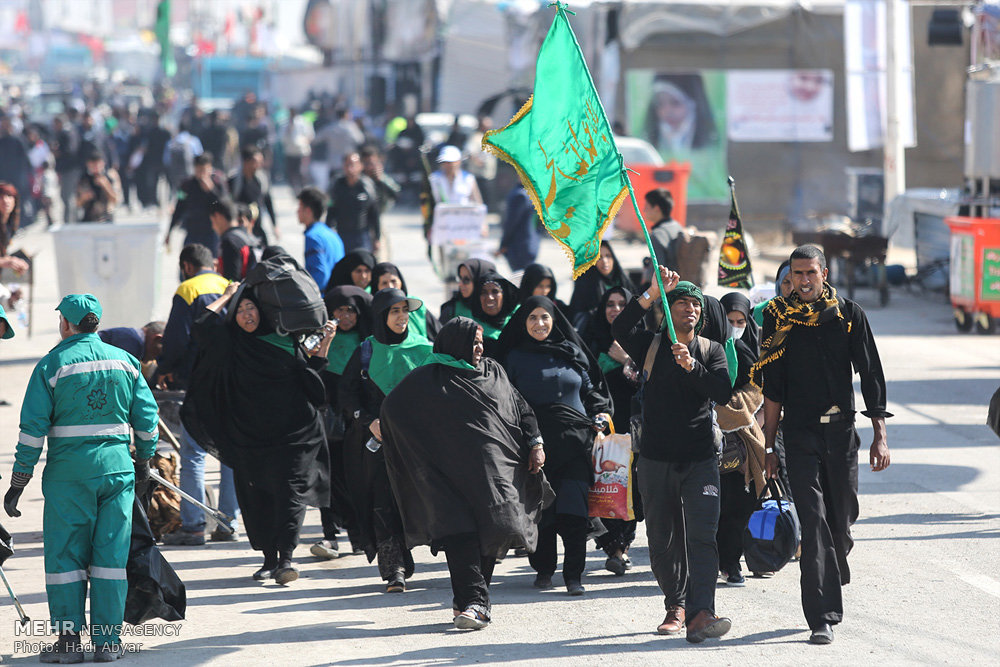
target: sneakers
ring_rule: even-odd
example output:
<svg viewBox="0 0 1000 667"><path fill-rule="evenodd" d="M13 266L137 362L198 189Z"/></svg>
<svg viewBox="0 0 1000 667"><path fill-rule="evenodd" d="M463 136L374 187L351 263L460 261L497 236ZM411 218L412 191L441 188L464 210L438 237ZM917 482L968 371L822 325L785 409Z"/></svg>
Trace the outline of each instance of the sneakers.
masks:
<svg viewBox="0 0 1000 667"><path fill-rule="evenodd" d="M673 605L668 610L665 619L657 628L657 633L664 635L675 635L680 633L684 626L685 620L685 611L684 607L677 605Z"/></svg>
<svg viewBox="0 0 1000 667"><path fill-rule="evenodd" d="M66 664L74 664L84 662L85 655L81 639L79 633L70 633L66 634L61 634L53 644L46 646L39 656L41 663Z"/></svg>
<svg viewBox="0 0 1000 667"><path fill-rule="evenodd" d="M395 574L387 581L386 590L387 593L402 593L406 591L406 585L403 573L400 571Z"/></svg>
<svg viewBox="0 0 1000 667"><path fill-rule="evenodd" d="M210 540L213 542L233 542L237 541L239 536L237 531L234 529L232 533L220 527L216 527L210 534Z"/></svg>
<svg viewBox="0 0 1000 667"><path fill-rule="evenodd" d="M617 576L623 576L627 570L627 566L624 559L618 556L609 556L605 563L605 569L613 573Z"/></svg>
<svg viewBox="0 0 1000 667"><path fill-rule="evenodd" d="M809 640L810 643L820 645L827 645L833 642L833 631L831 625L827 623L824 623L816 629L812 631Z"/></svg>
<svg viewBox="0 0 1000 667"><path fill-rule="evenodd" d="M566 582L566 587L568 595L573 596L582 596L585 592L585 588L579 580L571 580Z"/></svg>
<svg viewBox="0 0 1000 667"><path fill-rule="evenodd" d="M316 557L325 560L332 560L338 558L340 554L336 542L329 540L323 540L314 544L310 549L310 553Z"/></svg>
<svg viewBox="0 0 1000 667"><path fill-rule="evenodd" d="M201 546L206 544L204 531L189 532L182 529L178 529L172 532L162 535L161 540L162 544L174 546Z"/></svg>
<svg viewBox="0 0 1000 667"><path fill-rule="evenodd" d="M467 609L454 617L453 623L456 628L465 629L479 630L488 626L490 621L482 614L471 609Z"/></svg>
<svg viewBox="0 0 1000 667"><path fill-rule="evenodd" d="M725 573L724 571L726 585L734 587L745 587L746 583L746 579L739 571L732 573Z"/></svg>
<svg viewBox="0 0 1000 667"><path fill-rule="evenodd" d="M533 584L535 588L542 590L548 590L553 588L552 575L544 574L537 574Z"/></svg>
<svg viewBox="0 0 1000 667"><path fill-rule="evenodd" d="M100 663L116 661L125 656L125 649L123 645L119 643L117 644L105 643L95 649L94 658L95 663L100 662Z"/></svg>
<svg viewBox="0 0 1000 667"><path fill-rule="evenodd" d="M686 638L689 643L700 643L709 638L718 638L726 634L731 628L731 619L720 617L706 610L701 610L687 625L687 633Z"/></svg>

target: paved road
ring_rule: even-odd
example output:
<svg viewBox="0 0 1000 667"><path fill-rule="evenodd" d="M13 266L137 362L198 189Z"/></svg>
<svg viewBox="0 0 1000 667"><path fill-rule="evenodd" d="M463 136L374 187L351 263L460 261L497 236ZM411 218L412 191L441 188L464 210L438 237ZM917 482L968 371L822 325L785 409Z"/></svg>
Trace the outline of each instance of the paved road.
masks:
<svg viewBox="0 0 1000 667"><path fill-rule="evenodd" d="M749 579L745 589L718 588L717 609L734 620L733 631L722 641L695 647L678 638L666 639L653 634L663 615L662 601L650 572L642 527L631 555L636 568L620 579L603 570L603 554L590 552L585 598L570 598L560 589L540 593L531 588L532 574L525 558L509 558L498 566L493 587L495 623L480 633L459 632L450 626L450 587L444 562L424 548L416 549L417 571L406 594L385 596L374 568L358 556L320 563L309 557L308 546L320 536L318 512L309 510L297 558L303 578L286 588L249 579L261 560L246 542L163 549L187 584L190 608L177 636L137 637L143 652L130 660L143 665L228 664L458 665L521 662L528 664L661 664L673 659L695 664L881 663L886 664L994 663L1000 612L1000 441L984 426L987 401L1000 383L1000 338L955 334L946 302L899 291L885 310L874 306L873 293L860 293L876 332L889 382L891 469L877 475L861 466L861 517L855 528L854 581L845 591L846 617L832 646L811 647L801 614L795 564L768 580ZM55 342L57 289L52 279L38 285L35 338L20 336L0 345L0 394L15 405L0 408L0 471L8 477L16 440L20 394L35 361ZM3 520L15 536L19 552L4 568L30 615L37 620L47 617L42 570L40 483L35 479L23 497L23 518ZM426 265L415 215L390 215L393 253L414 292L436 306L444 293ZM14 608L0 600L0 661L19 664L38 660L18 651ZM176 248L162 259L157 312L165 317L176 278ZM38 251L41 276L55 269L50 236L30 231L20 243ZM295 226L290 197L280 201L284 247L301 254L301 234ZM559 269L564 298L570 293L565 258L553 242L544 244L542 260ZM618 250L629 264L642 253L638 245ZM863 427L864 453L872 433Z"/></svg>

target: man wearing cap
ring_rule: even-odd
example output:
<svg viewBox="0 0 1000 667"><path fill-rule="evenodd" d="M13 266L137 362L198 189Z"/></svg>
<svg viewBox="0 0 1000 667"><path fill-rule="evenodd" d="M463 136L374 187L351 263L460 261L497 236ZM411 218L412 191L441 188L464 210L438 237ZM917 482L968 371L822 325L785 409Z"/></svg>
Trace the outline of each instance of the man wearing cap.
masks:
<svg viewBox="0 0 1000 667"><path fill-rule="evenodd" d="M342 240L345 250L350 251L362 248L374 253L378 252L381 242L380 212L376 187L369 177L364 175L360 155L356 150L351 150L343 156L343 174L334 180L329 191L330 203L325 223L337 232Z"/></svg>
<svg viewBox="0 0 1000 667"><path fill-rule="evenodd" d="M721 345L697 335L704 323L704 298L700 289L688 281L679 281L678 273L659 267L677 340L673 345L664 331L656 350L653 366L642 387L642 434L639 444L638 479L644 508L651 568L665 597L666 617L656 630L661 634L674 635L687 626L686 640L693 643L723 636L731 628L731 620L715 615L715 593L718 570L718 554L716 538L720 507L717 447L713 429L712 404L728 404L732 392L725 353ZM642 364L654 341L654 334L639 327L646 311L661 297L656 280L643 295L632 300L611 326L615 339L637 363Z"/></svg>
<svg viewBox="0 0 1000 667"><path fill-rule="evenodd" d="M437 159L439 168L430 175L428 181L431 195L435 204L482 204L483 200L474 176L460 167L463 158L461 150L457 147L452 145L445 145L440 148ZM433 217L429 216L425 221L425 235L429 240L431 227L433 223Z"/></svg>
<svg viewBox="0 0 1000 667"><path fill-rule="evenodd" d="M125 568L129 553L135 481L148 477L148 461L155 451L158 428L157 407L150 390L141 375L139 362L127 353L101 341L96 332L102 312L99 301L91 294L67 295L58 305L61 342L39 361L32 374L23 400L19 435L10 487L3 499L4 510L11 517L19 517L18 500L32 476L46 436L49 444L41 491L45 499L43 519L44 561L50 618L60 633L58 641L41 654L42 662L83 662L81 636L88 579L91 597L91 637L96 648L95 662L109 662L125 655L118 632L123 622L127 584ZM135 464L128 452L133 430L136 437Z"/></svg>

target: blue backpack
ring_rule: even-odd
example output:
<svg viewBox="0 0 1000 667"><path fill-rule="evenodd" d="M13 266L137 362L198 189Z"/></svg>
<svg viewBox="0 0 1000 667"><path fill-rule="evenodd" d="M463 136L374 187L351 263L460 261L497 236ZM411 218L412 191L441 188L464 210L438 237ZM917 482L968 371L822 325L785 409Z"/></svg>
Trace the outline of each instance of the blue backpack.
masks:
<svg viewBox="0 0 1000 667"><path fill-rule="evenodd" d="M748 569L753 572L777 572L793 558L799 546L801 529L793 502L783 496L775 480L769 480L765 491L770 491L770 499L765 499L763 489L758 500L758 509L751 514L743 536L744 556Z"/></svg>

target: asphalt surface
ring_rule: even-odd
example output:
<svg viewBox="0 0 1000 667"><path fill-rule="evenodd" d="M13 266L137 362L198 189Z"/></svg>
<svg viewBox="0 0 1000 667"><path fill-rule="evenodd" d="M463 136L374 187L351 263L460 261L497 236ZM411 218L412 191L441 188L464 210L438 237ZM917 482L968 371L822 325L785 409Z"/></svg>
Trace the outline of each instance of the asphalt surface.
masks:
<svg viewBox="0 0 1000 667"><path fill-rule="evenodd" d="M322 563L309 555L309 546L321 537L318 511L309 509L296 559L302 578L286 587L251 580L262 559L244 541L162 549L187 585L188 618L179 624L146 624L142 636L124 637L140 652L125 659L136 664L457 665L492 663L642 665L676 660L692 664L996 664L1000 601L1000 440L985 426L987 403L1000 383L1000 338L957 334L945 298L896 289L888 308L880 308L872 290L858 291L875 331L888 382L891 468L874 474L866 466L872 428L861 423L861 516L854 529L853 581L845 590L845 617L831 646L810 646L800 606L797 565L792 563L771 579L748 579L745 588L718 587L717 610L734 621L727 637L697 646L654 634L664 615L662 598L650 573L643 525L630 554L636 567L621 578L603 570L603 552L589 551L584 598L568 598L557 573L555 590L536 592L527 558L510 557L498 565L492 587L494 623L480 632L454 630L451 624L449 581L445 562L422 547L414 551L418 569L404 595L385 595L375 567L356 555ZM55 263L51 234L31 229L13 243L38 253L34 336L0 342L0 395L13 405L0 408L0 472L8 479L17 438L21 394L35 362L57 342ZM35 478L21 499L22 518L2 520L14 536L17 552L3 568L31 619L47 619L41 545L42 485ZM398 212L387 219L393 254L413 292L435 309L445 292L427 264L416 215ZM19 635L16 611L0 590L0 663L37 663L28 643L50 640L46 637ZM158 255L158 289L154 312L165 319L176 282L177 236L172 250ZM289 195L278 197L282 245L300 257L303 244ZM552 240L544 242L540 260L557 269L563 299L570 294L568 262ZM761 249L757 273L767 275L786 248ZM618 255L631 266L644 254L640 245L618 244ZM209 482L217 481L217 469L209 465Z"/></svg>

